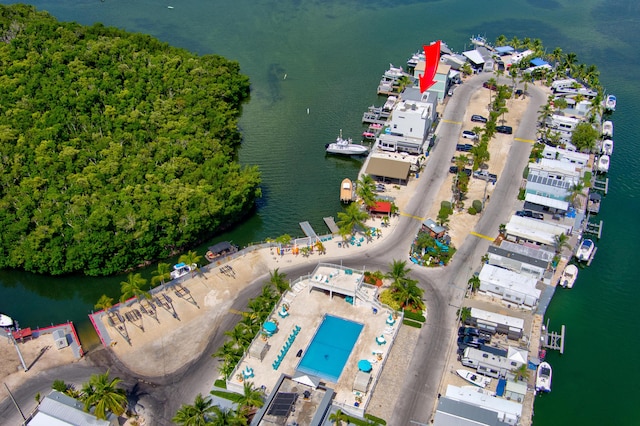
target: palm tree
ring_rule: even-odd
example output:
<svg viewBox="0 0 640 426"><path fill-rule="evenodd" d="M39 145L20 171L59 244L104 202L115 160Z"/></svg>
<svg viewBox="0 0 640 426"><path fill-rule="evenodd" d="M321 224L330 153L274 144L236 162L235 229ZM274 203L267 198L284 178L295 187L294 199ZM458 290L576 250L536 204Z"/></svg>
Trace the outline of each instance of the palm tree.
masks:
<svg viewBox="0 0 640 426"><path fill-rule="evenodd" d="M245 344L251 341L253 337L251 333L248 325L242 323L238 323L233 329L225 331L224 334L230 337L232 342L236 348L243 348Z"/></svg>
<svg viewBox="0 0 640 426"><path fill-rule="evenodd" d="M113 298L109 297L104 294L98 299L98 300L94 306L95 309L100 310L104 310L106 313L113 305Z"/></svg>
<svg viewBox="0 0 640 426"><path fill-rule="evenodd" d="M191 270L192 276L193 277L196 271L200 269L197 266L202 257L198 255L195 251L188 251L188 252L184 254L179 257L178 261L186 264L187 265L196 265L196 268L195 268Z"/></svg>
<svg viewBox="0 0 640 426"><path fill-rule="evenodd" d="M565 70L565 72L573 72L575 65L577 62L577 56L575 53L571 52L565 55L563 59L564 59L563 63L562 65Z"/></svg>
<svg viewBox="0 0 640 426"><path fill-rule="evenodd" d="M475 293L479 288L481 283L479 278L477 275L473 275L468 281L469 288L470 288L472 293Z"/></svg>
<svg viewBox="0 0 640 426"><path fill-rule="evenodd" d="M76 389L74 385L68 384L64 382L64 381L60 379L55 379L52 385L52 389L62 393L71 397L77 399L81 397L81 393Z"/></svg>
<svg viewBox="0 0 640 426"><path fill-rule="evenodd" d="M211 420L207 423L207 426L245 426L248 424L248 420L245 415L245 414L240 411L236 411L230 408L221 408L217 406L213 406Z"/></svg>
<svg viewBox="0 0 640 426"><path fill-rule="evenodd" d="M254 408L261 408L264 404L264 393L262 389L254 387L253 383L245 381L244 383L243 392L242 396L236 401L240 407L240 412L247 413Z"/></svg>
<svg viewBox="0 0 640 426"><path fill-rule="evenodd" d="M168 263L164 263L160 262L157 266L157 269L152 273L154 274L151 280L151 284L155 286L159 284L164 285L166 280L167 281L171 279L170 270L170 266Z"/></svg>
<svg viewBox="0 0 640 426"><path fill-rule="evenodd" d="M356 182L356 192L357 196L361 198L366 206L370 207L375 205L376 200L375 189L376 188L374 179L370 175L364 174L361 179Z"/></svg>
<svg viewBox="0 0 640 426"><path fill-rule="evenodd" d="M579 181L570 187L570 193L568 197L568 201L575 207L580 206L581 202L585 197L584 190L584 185L582 181Z"/></svg>
<svg viewBox="0 0 640 426"><path fill-rule="evenodd" d="M394 291L393 296L396 301L401 303L401 306L405 307L412 306L421 310L424 310L424 302L421 300L425 290L418 286L419 281L409 278L405 278L396 284L392 284L391 289Z"/></svg>
<svg viewBox="0 0 640 426"><path fill-rule="evenodd" d="M564 248L568 248L569 246L569 237L567 234L563 233L562 234L556 235L554 239L555 241L555 248L556 254L560 254L563 250Z"/></svg>
<svg viewBox="0 0 640 426"><path fill-rule="evenodd" d="M407 261L396 260L394 259L390 265L390 271L384 276L392 280L392 285L396 285L401 281L407 278L410 271L407 267Z"/></svg>
<svg viewBox="0 0 640 426"><path fill-rule="evenodd" d="M107 412L111 412L118 416L124 414L127 404L127 398L124 390L116 387L122 380L118 378L109 379L109 370L103 374L95 374L90 377L89 382L83 385L81 398L84 404L85 411L89 411L93 406L95 409L94 415L99 419L106 419Z"/></svg>
<svg viewBox="0 0 640 426"><path fill-rule="evenodd" d="M338 219L337 226L341 229L341 235L343 231L354 236L357 228L365 229L365 222L369 216L367 212L361 210L355 202L346 207L344 212L337 212Z"/></svg>
<svg viewBox="0 0 640 426"><path fill-rule="evenodd" d="M526 362L519 367L512 370L511 371L515 376L516 381L521 380L527 381L530 373L528 369Z"/></svg>
<svg viewBox="0 0 640 426"><path fill-rule="evenodd" d="M179 410L176 413L172 420L175 424L182 426L205 426L210 424L209 419L215 411L211 399L202 397L202 394L198 394L195 399L193 405L183 404Z"/></svg>
<svg viewBox="0 0 640 426"><path fill-rule="evenodd" d="M511 39L510 44L516 50L520 48L521 44L521 43L517 36L515 36Z"/></svg>
<svg viewBox="0 0 640 426"><path fill-rule="evenodd" d="M139 301L141 297L143 297L148 299L152 296L146 291L142 290L142 286L146 285L146 279L142 278L140 273L132 274L134 273L129 273L127 281L121 281L121 291L122 295L119 301L123 302L135 296Z"/></svg>
<svg viewBox="0 0 640 426"><path fill-rule="evenodd" d="M279 273L279 267L270 272L270 279L269 283L275 288L280 295L281 295L285 292L290 289L289 283L286 279L286 273Z"/></svg>
<svg viewBox="0 0 640 426"><path fill-rule="evenodd" d="M554 63L555 66L557 67L561 60L563 56L563 53L561 48L560 47L556 47L551 54L550 57Z"/></svg>
<svg viewBox="0 0 640 426"><path fill-rule="evenodd" d="M507 43L507 39L505 35L504 34L500 34L502 35L498 36L495 42L496 46L503 46Z"/></svg>
<svg viewBox="0 0 640 426"><path fill-rule="evenodd" d="M497 83L496 79L492 77L487 82L487 84L491 87L497 87ZM492 92L494 92L490 89L489 88L489 92L490 98L489 103L491 106L492 102Z"/></svg>
<svg viewBox="0 0 640 426"><path fill-rule="evenodd" d="M329 419L330 421L335 423L336 426L341 426L343 425L343 421L347 421L348 420L348 416L339 409L334 413L330 414Z"/></svg>

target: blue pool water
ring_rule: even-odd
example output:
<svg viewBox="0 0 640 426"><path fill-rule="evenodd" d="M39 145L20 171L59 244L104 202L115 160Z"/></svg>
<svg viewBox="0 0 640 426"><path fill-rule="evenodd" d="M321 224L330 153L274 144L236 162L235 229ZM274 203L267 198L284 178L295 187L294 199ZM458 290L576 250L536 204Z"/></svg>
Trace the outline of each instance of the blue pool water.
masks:
<svg viewBox="0 0 640 426"><path fill-rule="evenodd" d="M344 367L363 328L363 324L328 315L326 315L298 366L298 371L303 373L317 376L333 383L337 382Z"/></svg>

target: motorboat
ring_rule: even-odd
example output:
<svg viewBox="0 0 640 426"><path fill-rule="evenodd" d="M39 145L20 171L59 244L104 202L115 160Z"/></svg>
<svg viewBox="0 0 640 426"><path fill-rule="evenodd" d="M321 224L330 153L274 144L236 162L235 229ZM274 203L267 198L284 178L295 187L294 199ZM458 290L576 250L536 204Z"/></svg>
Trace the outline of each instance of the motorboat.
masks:
<svg viewBox="0 0 640 426"><path fill-rule="evenodd" d="M550 364L546 362L541 362L537 369L536 380L536 384L535 388L536 392L551 392L552 370Z"/></svg>
<svg viewBox="0 0 640 426"><path fill-rule="evenodd" d="M198 267L194 264L188 265L182 262L181 263L175 264L173 267L173 271L171 271L170 275L172 280L179 278L187 274Z"/></svg>
<svg viewBox="0 0 640 426"><path fill-rule="evenodd" d="M559 283L563 288L567 288L571 289L576 281L578 273L578 269L576 265L570 264L565 267L565 268L561 275Z"/></svg>
<svg viewBox="0 0 640 426"><path fill-rule="evenodd" d="M584 262L589 261L595 249L595 246L593 241L589 239L582 240L582 242L576 253L576 258L580 261Z"/></svg>
<svg viewBox="0 0 640 426"><path fill-rule="evenodd" d="M345 178L341 183L340 190L340 201L344 203L348 203L353 201L354 190L353 187L353 182L349 178Z"/></svg>
<svg viewBox="0 0 640 426"><path fill-rule="evenodd" d="M375 139L376 135L375 133L371 132L366 132L366 131L362 133L362 136L367 139Z"/></svg>
<svg viewBox="0 0 640 426"><path fill-rule="evenodd" d="M604 136L613 137L613 122L611 121L604 121L602 125L602 133Z"/></svg>
<svg viewBox="0 0 640 426"><path fill-rule="evenodd" d="M599 172L605 173L608 172L610 163L610 159L609 155L601 155L598 160L597 164L597 168Z"/></svg>
<svg viewBox="0 0 640 426"><path fill-rule="evenodd" d="M358 144L354 144L351 138L347 139L342 139L342 132L341 130L339 136L334 143L327 144L325 147L327 153L333 154L346 155L366 155L368 152L368 147Z"/></svg>
<svg viewBox="0 0 640 426"><path fill-rule="evenodd" d="M12 318L4 314L0 313L0 327L12 327L14 326L14 322Z"/></svg>
<svg viewBox="0 0 640 426"><path fill-rule="evenodd" d="M605 109L609 111L615 111L617 102L616 96L612 95L607 95L604 104Z"/></svg>
<svg viewBox="0 0 640 426"><path fill-rule="evenodd" d="M491 383L491 378L483 376L471 371L463 369L459 369L455 371L459 376L468 382L472 384L481 388L485 388L487 386Z"/></svg>
<svg viewBox="0 0 640 426"><path fill-rule="evenodd" d="M602 146L602 154L609 156L612 155L613 151L614 144L613 140L609 139L607 139L603 141Z"/></svg>

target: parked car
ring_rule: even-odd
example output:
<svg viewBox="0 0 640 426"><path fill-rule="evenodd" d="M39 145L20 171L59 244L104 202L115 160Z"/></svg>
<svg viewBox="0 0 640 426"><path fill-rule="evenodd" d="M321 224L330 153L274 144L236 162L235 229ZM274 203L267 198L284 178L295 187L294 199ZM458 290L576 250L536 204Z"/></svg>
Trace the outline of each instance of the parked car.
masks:
<svg viewBox="0 0 640 426"><path fill-rule="evenodd" d="M483 85L484 88L487 88L491 90L496 90L497 88L497 86L489 83L490 82L484 82Z"/></svg>
<svg viewBox="0 0 640 426"><path fill-rule="evenodd" d="M478 122L485 123L489 120L487 118L480 115L475 115L475 114L471 116L471 121L474 122Z"/></svg>
<svg viewBox="0 0 640 426"><path fill-rule="evenodd" d="M473 173L473 177L479 179L494 183L497 182L497 175L489 173L485 170L478 170Z"/></svg>
<svg viewBox="0 0 640 426"><path fill-rule="evenodd" d="M464 130L462 133L462 137L465 138L474 140L478 138L478 136L472 131L468 130Z"/></svg>
<svg viewBox="0 0 640 426"><path fill-rule="evenodd" d="M479 337L467 335L468 336L459 336L457 343L459 348L470 347L479 348L487 343L485 339Z"/></svg>
<svg viewBox="0 0 640 426"><path fill-rule="evenodd" d="M458 172L458 167L456 166L452 166L449 168L449 172L453 174L459 173Z"/></svg>
<svg viewBox="0 0 640 426"><path fill-rule="evenodd" d="M458 336L468 336L466 335L479 337L480 335L480 331L478 328L465 326L461 326L458 330Z"/></svg>
<svg viewBox="0 0 640 426"><path fill-rule="evenodd" d="M508 134L512 134L513 132L513 128L510 126L500 125L502 126L496 126L496 131L499 133Z"/></svg>
<svg viewBox="0 0 640 426"><path fill-rule="evenodd" d="M457 144L456 146L456 150L459 151L466 152L470 152L473 146L472 144Z"/></svg>
<svg viewBox="0 0 640 426"><path fill-rule="evenodd" d="M515 96L517 97L523 95L524 93L522 89L518 89L516 90L515 91Z"/></svg>
<svg viewBox="0 0 640 426"><path fill-rule="evenodd" d="M516 216L532 218L540 220L544 220L544 216L543 214L538 212L534 212L530 210L522 210L520 211L516 211Z"/></svg>

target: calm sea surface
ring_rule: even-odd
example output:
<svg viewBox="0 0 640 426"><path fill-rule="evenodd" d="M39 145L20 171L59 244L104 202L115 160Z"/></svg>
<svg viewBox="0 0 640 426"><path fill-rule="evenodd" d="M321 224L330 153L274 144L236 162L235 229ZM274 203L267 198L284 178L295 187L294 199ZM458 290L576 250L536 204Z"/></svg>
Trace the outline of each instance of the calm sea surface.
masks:
<svg viewBox="0 0 640 426"><path fill-rule="evenodd" d="M576 286L571 291L558 291L548 311L552 331L567 325L566 354L551 353L548 358L554 369L553 392L538 399L535 406L535 425L576 424L638 424L633 401L640 380L640 369L634 364L640 341L633 331L640 325L636 314L640 291L637 281L638 261L633 251L639 249L640 234L636 220L640 207L638 138L640 105L637 44L640 3L631 0L583 1L578 4L570 0L456 1L397 1L185 0L54 0L31 2L62 20L71 20L86 24L100 23L147 34L200 54L215 53L238 61L252 83L252 95L240 121L245 141L239 157L244 164L258 164L264 176L264 196L255 215L241 226L215 240L231 240L240 245L284 234L301 235L298 222L308 220L318 232L326 231L322 218L339 211L338 186L343 177L355 178L360 165L356 160L325 157L324 146L342 132L357 139L363 129L360 122L362 112L370 105L383 102L375 94L377 82L389 63L404 66L407 58L423 44L440 38L456 51L464 51L472 34L482 34L492 41L499 35L540 38L549 51L560 45L564 52L576 52L580 62L599 66L603 86L618 96L618 110L614 115L615 147L610 174L610 190L599 217L605 224L596 259L590 268L581 270ZM101 279L78 277L52 278L12 271L0 271L0 310L16 318L24 326L42 326L67 320L77 322L84 344L96 343L86 316L102 292L117 297L122 276ZM152 267L142 273L150 278Z"/></svg>

